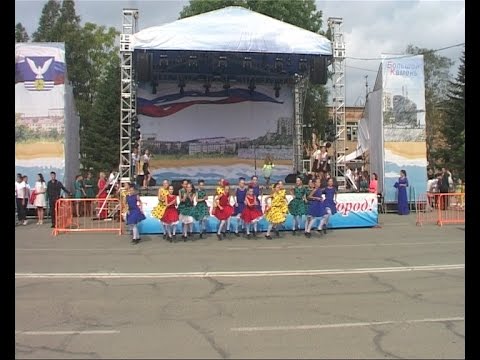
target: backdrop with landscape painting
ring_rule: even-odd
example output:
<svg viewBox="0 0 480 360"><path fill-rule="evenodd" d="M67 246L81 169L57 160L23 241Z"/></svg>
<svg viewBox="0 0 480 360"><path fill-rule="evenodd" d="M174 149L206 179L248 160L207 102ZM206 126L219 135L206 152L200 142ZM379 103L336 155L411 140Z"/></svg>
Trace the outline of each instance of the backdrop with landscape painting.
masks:
<svg viewBox="0 0 480 360"><path fill-rule="evenodd" d="M179 88L178 83L159 83L153 90L151 83L140 83L137 92L137 110L142 136L141 150L149 149L153 156L150 166L154 178L159 182L165 179L177 179L188 178L194 180L201 178L211 185L223 177L234 183L241 177L249 177L256 174L262 177L262 168L265 158L269 155L273 158L275 166L271 180L282 179L293 170L293 96L291 88L284 86L278 92L271 86L257 84L254 90L249 89L247 84L231 84L230 89L225 89L222 83L214 83L206 90L203 83L187 83L184 88Z"/></svg>

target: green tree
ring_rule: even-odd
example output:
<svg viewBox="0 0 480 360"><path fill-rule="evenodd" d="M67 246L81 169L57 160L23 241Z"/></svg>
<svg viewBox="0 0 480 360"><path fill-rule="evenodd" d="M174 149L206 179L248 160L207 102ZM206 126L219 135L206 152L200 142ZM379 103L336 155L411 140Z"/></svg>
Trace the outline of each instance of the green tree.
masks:
<svg viewBox="0 0 480 360"><path fill-rule="evenodd" d="M441 128L447 145L438 150L440 156L443 161L443 165L452 171L454 175L465 180L465 50L461 57L456 79L449 82L447 97L444 108L444 115Z"/></svg>
<svg viewBox="0 0 480 360"><path fill-rule="evenodd" d="M20 22L16 24L15 29L15 41L18 42L28 42L29 40L29 36L24 26Z"/></svg>
<svg viewBox="0 0 480 360"><path fill-rule="evenodd" d="M440 55L429 49L421 48L411 45L407 45L406 53L415 55L422 54L424 59L425 97L425 113L427 156L427 160L431 166L439 167L441 162L441 155L438 150L443 142L443 137L441 132L442 122L442 105L447 98L447 93L450 77L449 73L450 69L454 63L451 59Z"/></svg>
<svg viewBox="0 0 480 360"><path fill-rule="evenodd" d="M180 18L184 18L230 6L240 6L299 27L319 34L326 35L322 30L322 11L317 10L316 5L314 0L299 0L295 1L289 0L190 0L189 4L184 7L180 13ZM306 140L311 139L311 131L315 131L319 134L323 134L323 131L328 120L328 112L327 107L328 91L325 86L309 84L307 91L304 110L304 122L309 130L304 133Z"/></svg>
<svg viewBox="0 0 480 360"><path fill-rule="evenodd" d="M42 14L39 21L39 25L36 31L33 33L32 38L34 42L51 42L60 41L56 38L61 34L55 33L55 29L57 21L60 16L61 5L59 1L53 0L48 0L42 10Z"/></svg>
<svg viewBox="0 0 480 360"><path fill-rule="evenodd" d="M94 102L91 114L91 118L84 132L83 155L82 164L84 168L92 168L95 172L104 171L108 171L118 167L119 159L119 143L120 95L120 61L118 57L105 68L105 74L98 87L98 92Z"/></svg>

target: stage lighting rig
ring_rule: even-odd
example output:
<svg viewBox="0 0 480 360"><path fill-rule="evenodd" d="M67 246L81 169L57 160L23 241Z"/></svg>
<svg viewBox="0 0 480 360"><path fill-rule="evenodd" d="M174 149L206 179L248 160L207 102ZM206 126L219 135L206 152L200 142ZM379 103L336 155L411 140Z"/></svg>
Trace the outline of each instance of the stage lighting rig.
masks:
<svg viewBox="0 0 480 360"><path fill-rule="evenodd" d="M251 69L252 67L252 58L250 57L244 57L243 64L243 68L246 69Z"/></svg>
<svg viewBox="0 0 480 360"><path fill-rule="evenodd" d="M193 55L191 56L189 56L189 60L188 63L189 67L197 68L198 66L198 60L197 56Z"/></svg>
<svg viewBox="0 0 480 360"><path fill-rule="evenodd" d="M160 54L160 59L159 66L160 64L160 69L164 71L167 70L168 66L168 55L162 54L161 56Z"/></svg>
<svg viewBox="0 0 480 360"><path fill-rule="evenodd" d="M275 70L278 72L282 72L283 70L283 59L278 57L278 58L275 59Z"/></svg>
<svg viewBox="0 0 480 360"><path fill-rule="evenodd" d="M299 61L299 70L300 72L304 72L307 71L308 67L308 64L307 59L301 58Z"/></svg>
<svg viewBox="0 0 480 360"><path fill-rule="evenodd" d="M137 143L140 139L141 134L140 133L140 126L138 117L135 115L133 115L131 119L131 137L132 143Z"/></svg>

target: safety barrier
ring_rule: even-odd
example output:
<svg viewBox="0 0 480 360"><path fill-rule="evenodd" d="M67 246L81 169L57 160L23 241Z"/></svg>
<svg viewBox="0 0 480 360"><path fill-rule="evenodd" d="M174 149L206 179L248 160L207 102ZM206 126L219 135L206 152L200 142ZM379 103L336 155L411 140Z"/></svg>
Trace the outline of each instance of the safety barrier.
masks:
<svg viewBox="0 0 480 360"><path fill-rule="evenodd" d="M415 204L417 219L416 224L420 225L432 223L442 226L445 224L465 224L465 193L426 193L428 194L423 194L418 197Z"/></svg>
<svg viewBox="0 0 480 360"><path fill-rule="evenodd" d="M57 200L55 207L55 226L52 234L56 236L61 233L76 232L115 232L122 235L123 222L121 214L123 210L120 200L115 198L101 199L62 199Z"/></svg>

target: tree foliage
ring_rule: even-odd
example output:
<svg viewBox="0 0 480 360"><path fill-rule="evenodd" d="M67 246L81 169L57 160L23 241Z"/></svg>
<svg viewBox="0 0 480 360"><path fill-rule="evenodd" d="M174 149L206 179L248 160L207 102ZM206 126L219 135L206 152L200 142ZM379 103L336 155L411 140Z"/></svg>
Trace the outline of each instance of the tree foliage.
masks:
<svg viewBox="0 0 480 360"><path fill-rule="evenodd" d="M230 6L240 6L299 27L319 34L326 35L322 30L322 12L316 9L316 5L314 0L299 0L295 1L289 0L190 0L189 4L183 8L180 14L180 18L184 18ZM304 123L310 126L304 134L306 140L311 139L311 131L316 131L317 134L323 134L325 126L328 120L328 112L327 107L328 91L325 86L309 84L308 86L304 110Z"/></svg>
<svg viewBox="0 0 480 360"><path fill-rule="evenodd" d="M18 42L28 42L29 40L29 36L25 28L22 24L23 23L17 23L15 27L15 41Z"/></svg>
<svg viewBox="0 0 480 360"><path fill-rule="evenodd" d="M37 30L33 34L31 39L35 42L52 42L59 41L58 38L59 34L55 33L55 29L57 21L60 16L61 4L58 0L48 0L48 2L44 5Z"/></svg>
<svg viewBox="0 0 480 360"><path fill-rule="evenodd" d="M93 103L89 125L84 128L84 132L83 157L82 162L85 168L92 169L96 171L108 171L118 167L119 157L119 132L120 106L119 102L120 96L120 61L118 57L106 66L103 78L99 81L98 88L98 92Z"/></svg>
<svg viewBox="0 0 480 360"><path fill-rule="evenodd" d="M448 87L447 97L444 108L444 115L441 128L447 145L437 150L442 160L442 165L451 170L454 175L463 179L465 178L465 52L463 52L460 62L459 69L455 80L449 82Z"/></svg>
<svg viewBox="0 0 480 360"><path fill-rule="evenodd" d="M64 42L67 70L67 78L72 86L76 107L80 116L80 142L81 162L84 167L92 160L84 160L87 144L96 144L96 137L92 137L92 131L88 132L89 127L101 129L103 135L118 132L118 116L115 121L111 121L96 127L95 123L100 117L93 115L99 111L95 108L102 105L95 100L100 93L101 87L106 87L105 83L110 67L119 62L118 49L115 45L115 40L119 33L113 27L109 28L91 23L86 23L82 26L81 19L76 13L74 0L65 0L61 1L49 0L43 8L38 28L33 37L33 41L52 42ZM96 164L104 164L111 161L110 155L98 150ZM109 91L102 90L104 92L102 101L106 102L104 95L109 93L113 101L119 102L119 97L111 82ZM99 171L110 169L118 159Z"/></svg>
<svg viewBox="0 0 480 360"><path fill-rule="evenodd" d="M424 59L425 106L426 141L427 145L427 160L431 167L440 167L440 155L437 149L439 149L444 140L441 132L442 120L442 113L441 104L446 100L450 77L449 73L450 69L454 63L451 59L440 55L430 49L420 48L413 45L407 45L406 53L415 55L422 54Z"/></svg>

